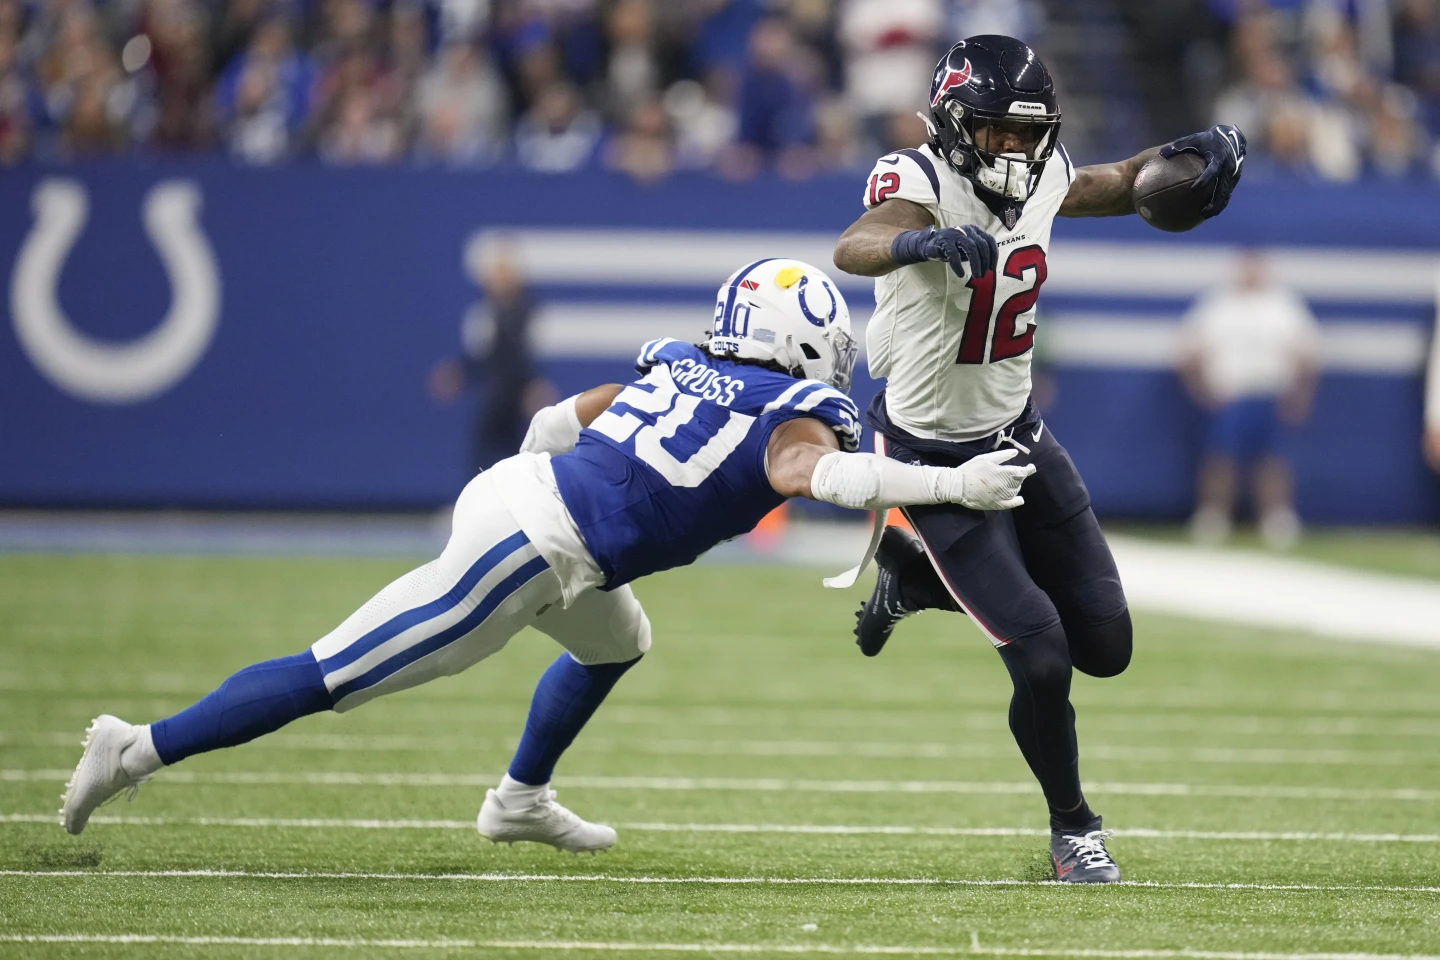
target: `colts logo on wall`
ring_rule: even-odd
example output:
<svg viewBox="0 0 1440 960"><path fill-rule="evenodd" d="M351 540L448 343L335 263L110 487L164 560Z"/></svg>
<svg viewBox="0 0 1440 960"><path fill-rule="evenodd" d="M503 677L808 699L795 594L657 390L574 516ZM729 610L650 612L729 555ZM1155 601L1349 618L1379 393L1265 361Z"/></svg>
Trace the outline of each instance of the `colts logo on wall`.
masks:
<svg viewBox="0 0 1440 960"><path fill-rule="evenodd" d="M73 326L59 305L58 286L63 267L88 218L88 196L84 185L72 180L50 178L37 184L32 199L35 221L20 250L12 274L10 303L15 332L22 348L40 372L69 395L97 403L120 404L141 402L166 392L193 370L215 337L220 307L220 279L214 253L198 222L201 193L193 182L174 180L158 182L146 195L142 212L144 228L166 272L171 291L171 309L152 331L126 344L98 342Z"/></svg>

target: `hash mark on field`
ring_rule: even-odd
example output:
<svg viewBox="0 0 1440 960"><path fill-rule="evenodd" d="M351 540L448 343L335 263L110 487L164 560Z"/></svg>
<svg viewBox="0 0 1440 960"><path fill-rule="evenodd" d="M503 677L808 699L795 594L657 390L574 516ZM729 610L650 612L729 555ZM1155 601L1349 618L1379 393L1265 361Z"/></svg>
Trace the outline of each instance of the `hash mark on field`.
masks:
<svg viewBox="0 0 1440 960"><path fill-rule="evenodd" d="M585 751L598 754L633 753L659 756L848 758L891 759L1019 759L1013 744L921 742L912 741L641 739L596 738L586 739ZM1266 748L1194 747L1179 748L1116 744L1091 744L1083 748L1087 759L1141 764L1164 763L1195 763L1229 765L1358 765L1403 766L1440 762L1440 755L1432 751ZM291 751L317 751L408 752L420 750L463 750L469 753L484 745L511 754L519 741L513 737L484 740L399 735L293 734L279 736L267 741L268 747ZM78 734L57 732L28 734L0 733L0 745L75 747L79 741Z"/></svg>
<svg viewBox="0 0 1440 960"><path fill-rule="evenodd" d="M415 881L434 882L519 882L606 883L652 885L680 884L710 886L809 886L816 885L871 886L1045 887L1073 889L1072 885L1054 880L918 878L892 877L759 877L688 876L670 877L587 874L541 874L463 873L420 874L367 872L257 871L213 869L165 870L3 870L0 875L30 878L134 878ZM1440 894L1440 886L1348 885L1126 881L1115 886L1120 888L1290 892L1376 892Z"/></svg>
<svg viewBox="0 0 1440 960"><path fill-rule="evenodd" d="M1138 960L1335 960L1440 960L1438 956L1413 954L1233 952L1185 949L1015 948L981 946L976 936L968 946L888 945L691 943L660 943L536 940L408 939L205 936L123 934L0 934L0 942L23 943L72 943L209 946L243 946L428 949L499 949L544 951L766 954L803 954L856 955L1123 958Z"/></svg>
<svg viewBox="0 0 1440 960"><path fill-rule="evenodd" d="M892 825L743 824L624 822L615 824L618 829L647 832L759 834L933 836L948 837L1049 837L1049 830L1008 827L959 827ZM90 824L137 826L190 826L246 828L379 830L394 829L447 830L475 830L475 822L468 820L426 819L244 818L194 817L190 818L91 816ZM1148 828L1118 828L1109 832L1121 838L1200 840L1209 841L1283 841L1440 844L1440 834L1160 830ZM0 823L56 823L55 814L0 814Z"/></svg>
<svg viewBox="0 0 1440 960"><path fill-rule="evenodd" d="M877 793L1030 795L1040 792L1035 782L888 780L824 780L759 778L598 776L565 776L561 782L571 788L618 790L786 792L811 793ZM1089 782L1083 785L1087 793L1107 795L1329 800L1440 802L1440 790L1404 787L1371 789L1312 786ZM500 774L467 774L323 771L302 773L264 771L200 773L171 769L160 774L162 781L177 784L446 787L488 788L499 781ZM64 783L72 772L67 769L2 769L0 781Z"/></svg>

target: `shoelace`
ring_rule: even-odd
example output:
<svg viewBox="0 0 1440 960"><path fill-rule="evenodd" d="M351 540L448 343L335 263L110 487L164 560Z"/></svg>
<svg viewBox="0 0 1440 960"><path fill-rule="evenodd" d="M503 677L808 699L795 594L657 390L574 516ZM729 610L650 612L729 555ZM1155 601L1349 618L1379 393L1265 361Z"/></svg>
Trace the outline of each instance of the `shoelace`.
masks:
<svg viewBox="0 0 1440 960"><path fill-rule="evenodd" d="M557 818L567 825L574 825L581 822L581 818L559 803L557 792L547 789L540 799L539 804L545 806L551 816Z"/></svg>
<svg viewBox="0 0 1440 960"><path fill-rule="evenodd" d="M1091 868L1115 865L1105 848L1105 840L1111 835L1109 831L1097 830L1081 835L1063 835L1063 839L1069 843L1086 868Z"/></svg>
<svg viewBox="0 0 1440 960"><path fill-rule="evenodd" d="M141 785L151 780L151 775L147 775L132 780L129 784L100 805L106 806L117 801L122 797L128 802L134 802L137 796Z"/></svg>
<svg viewBox="0 0 1440 960"><path fill-rule="evenodd" d="M1031 452L1029 448L1014 438L1014 429L1013 427L1008 431L1002 430L997 432L993 449L998 449L1002 446L1008 444L1013 446L1021 452L1027 455Z"/></svg>

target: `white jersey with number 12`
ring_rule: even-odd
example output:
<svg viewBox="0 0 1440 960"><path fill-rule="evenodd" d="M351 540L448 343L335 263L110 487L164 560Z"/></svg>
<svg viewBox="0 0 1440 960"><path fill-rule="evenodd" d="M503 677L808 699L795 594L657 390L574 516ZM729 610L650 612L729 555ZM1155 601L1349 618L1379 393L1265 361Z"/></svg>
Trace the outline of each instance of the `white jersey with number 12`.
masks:
<svg viewBox="0 0 1440 960"><path fill-rule="evenodd" d="M876 280L876 309L865 335L871 376L886 378L886 411L893 424L920 438L965 442L989 435L1020 416L1030 392L1036 302L1048 274L1046 258L1054 219L1074 178L1074 169L1063 147L1057 147L1019 216L1009 225L976 197L975 188L927 146L895 152L878 160L866 184L864 203L868 209L894 197L923 205L939 228L975 225L993 235L1000 251L996 268L982 277L957 276L945 262L928 262L902 267Z"/></svg>

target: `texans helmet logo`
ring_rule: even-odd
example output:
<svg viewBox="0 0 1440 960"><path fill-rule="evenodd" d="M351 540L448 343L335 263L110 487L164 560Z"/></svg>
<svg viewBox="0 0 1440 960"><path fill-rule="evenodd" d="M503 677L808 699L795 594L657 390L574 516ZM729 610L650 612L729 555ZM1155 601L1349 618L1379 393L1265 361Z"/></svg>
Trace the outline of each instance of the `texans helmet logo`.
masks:
<svg viewBox="0 0 1440 960"><path fill-rule="evenodd" d="M945 93L951 89L968 83L972 75L972 68L970 62L966 59L961 69L948 68L945 77L939 81L935 92L932 97L932 107L938 106Z"/></svg>

